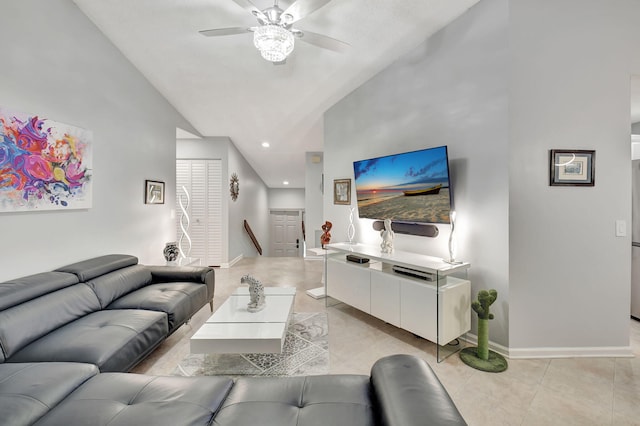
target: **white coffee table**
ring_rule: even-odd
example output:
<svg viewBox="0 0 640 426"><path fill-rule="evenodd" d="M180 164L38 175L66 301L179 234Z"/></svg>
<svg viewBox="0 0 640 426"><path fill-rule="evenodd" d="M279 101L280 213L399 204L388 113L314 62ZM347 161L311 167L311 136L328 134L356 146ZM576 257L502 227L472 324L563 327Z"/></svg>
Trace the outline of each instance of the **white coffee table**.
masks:
<svg viewBox="0 0 640 426"><path fill-rule="evenodd" d="M296 290L294 287L265 287L266 305L262 311L251 313L246 309L250 299L247 287L240 287L234 292L191 338L190 345L190 353L281 353L283 346L289 321L293 308Z"/></svg>

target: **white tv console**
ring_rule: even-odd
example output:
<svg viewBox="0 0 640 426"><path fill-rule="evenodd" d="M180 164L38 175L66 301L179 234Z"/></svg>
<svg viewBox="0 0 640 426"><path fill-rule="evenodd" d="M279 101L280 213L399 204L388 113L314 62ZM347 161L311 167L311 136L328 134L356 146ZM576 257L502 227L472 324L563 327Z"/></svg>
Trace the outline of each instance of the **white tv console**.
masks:
<svg viewBox="0 0 640 426"><path fill-rule="evenodd" d="M470 263L452 264L446 263L442 259L420 254L395 250L392 254L381 253L380 247L371 245L342 243L334 243L324 246L331 251L325 255L325 281L326 295L359 309L384 321L413 333L437 344L439 362L447 356L441 356L441 347L455 340L470 330L471 318L470 281L465 279ZM429 279L413 277L393 271L393 266L400 266L428 275ZM345 260L347 253L370 259L368 263L358 263ZM454 274L465 277L455 277Z"/></svg>

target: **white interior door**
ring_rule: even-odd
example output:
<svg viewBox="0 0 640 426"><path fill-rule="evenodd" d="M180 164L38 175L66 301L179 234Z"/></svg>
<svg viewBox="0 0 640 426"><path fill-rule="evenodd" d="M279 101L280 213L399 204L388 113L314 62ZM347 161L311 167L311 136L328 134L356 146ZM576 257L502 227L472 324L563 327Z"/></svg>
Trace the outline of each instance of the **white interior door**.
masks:
<svg viewBox="0 0 640 426"><path fill-rule="evenodd" d="M271 211L271 245L270 256L277 257L299 257L301 252L300 247L302 239L301 236L301 216L299 211Z"/></svg>
<svg viewBox="0 0 640 426"><path fill-rule="evenodd" d="M176 160L176 208L177 236L179 243L182 236L182 244L178 243L185 255L189 252L188 256L200 259L202 265L219 266L222 262L222 161L217 159L210 160ZM181 203L185 206L189 221L187 232L191 241L190 252L188 242L182 229L181 224L186 228L186 220L181 208ZM187 207L187 198L182 186L189 192L189 201Z"/></svg>

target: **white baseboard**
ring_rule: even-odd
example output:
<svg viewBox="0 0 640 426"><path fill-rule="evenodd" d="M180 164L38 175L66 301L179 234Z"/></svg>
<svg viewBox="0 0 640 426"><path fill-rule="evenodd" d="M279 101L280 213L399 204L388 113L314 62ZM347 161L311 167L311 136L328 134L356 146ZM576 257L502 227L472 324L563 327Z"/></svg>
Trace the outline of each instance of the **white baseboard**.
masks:
<svg viewBox="0 0 640 426"><path fill-rule="evenodd" d="M590 357L633 357L632 347L628 347L591 347L569 348L513 348L509 349L509 358L514 359L543 358L567 358Z"/></svg>
<svg viewBox="0 0 640 426"><path fill-rule="evenodd" d="M509 348L490 341L489 344L490 349L510 359L533 359L556 358L600 357L634 357L633 352L630 346L624 347L591 347L569 348ZM462 339L473 345L477 345L477 336L468 332Z"/></svg>
<svg viewBox="0 0 640 426"><path fill-rule="evenodd" d="M223 268L229 268L231 267L238 262L243 259L243 255L241 254L229 262L227 263L222 263L220 267Z"/></svg>

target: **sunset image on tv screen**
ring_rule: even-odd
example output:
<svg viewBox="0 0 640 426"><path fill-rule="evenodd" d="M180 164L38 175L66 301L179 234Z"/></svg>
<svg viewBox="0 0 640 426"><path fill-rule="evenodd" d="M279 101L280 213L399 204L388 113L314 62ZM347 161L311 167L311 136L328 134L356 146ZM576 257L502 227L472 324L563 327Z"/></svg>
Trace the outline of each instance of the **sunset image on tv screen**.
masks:
<svg viewBox="0 0 640 426"><path fill-rule="evenodd" d="M450 223L451 200L447 150L446 146L404 153L354 162L354 170L359 218L390 219L394 221L422 223Z"/></svg>

